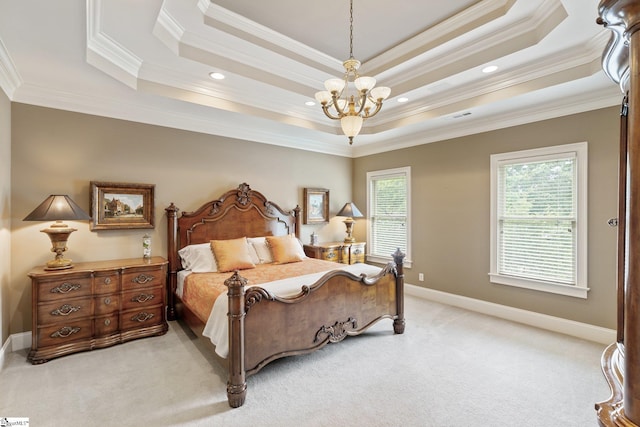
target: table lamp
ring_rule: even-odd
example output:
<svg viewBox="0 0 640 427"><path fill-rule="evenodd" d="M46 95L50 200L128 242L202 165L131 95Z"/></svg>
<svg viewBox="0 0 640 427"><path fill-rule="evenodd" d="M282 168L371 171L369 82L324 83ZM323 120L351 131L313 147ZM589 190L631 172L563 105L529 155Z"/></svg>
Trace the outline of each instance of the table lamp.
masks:
<svg viewBox="0 0 640 427"><path fill-rule="evenodd" d="M338 212L337 216L343 216L347 217L343 222L346 226L346 236L344 240L345 243L354 243L355 239L352 235L352 229L355 222L354 218L361 218L364 216L355 205L352 201L344 205L342 209Z"/></svg>
<svg viewBox="0 0 640 427"><path fill-rule="evenodd" d="M71 260L63 258L63 252L67 250L66 244L70 234L78 230L67 226L62 220L89 220L92 218L84 211L67 195L50 195L37 207L28 215L24 219L24 221L56 221L48 228L40 230L48 235L52 243L52 247L51 251L56 254L55 259L47 263L45 270L56 270L67 269L73 267Z"/></svg>

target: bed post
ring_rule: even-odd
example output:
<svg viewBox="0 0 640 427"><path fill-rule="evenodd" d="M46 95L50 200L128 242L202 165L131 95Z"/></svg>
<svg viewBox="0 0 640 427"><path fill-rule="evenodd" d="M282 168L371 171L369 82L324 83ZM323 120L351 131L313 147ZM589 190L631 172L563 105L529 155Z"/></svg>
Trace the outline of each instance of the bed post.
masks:
<svg viewBox="0 0 640 427"><path fill-rule="evenodd" d="M404 283L403 262L405 254L398 248L393 255L394 261L396 265L396 307L397 315L393 322L394 332L397 334L402 334L405 329L404 306Z"/></svg>
<svg viewBox="0 0 640 427"><path fill-rule="evenodd" d="M301 217L300 213L301 209L299 205L298 205L293 209L293 213L295 218L295 236L299 239L300 239L301 229Z"/></svg>
<svg viewBox="0 0 640 427"><path fill-rule="evenodd" d="M171 321L176 319L175 304L174 296L177 284L177 271L178 267L177 252L177 214L179 210L172 202L169 207L165 208L167 214L168 236L167 258L169 262L167 286L167 299L168 303L167 320Z"/></svg>
<svg viewBox="0 0 640 427"><path fill-rule="evenodd" d="M233 408L241 407L245 401L246 393L245 351L244 344L244 321L246 313L245 308L245 287L247 283L246 279L240 276L237 269L232 276L224 282L228 289L228 296L229 350L228 360L229 366L229 375L227 385L228 404Z"/></svg>

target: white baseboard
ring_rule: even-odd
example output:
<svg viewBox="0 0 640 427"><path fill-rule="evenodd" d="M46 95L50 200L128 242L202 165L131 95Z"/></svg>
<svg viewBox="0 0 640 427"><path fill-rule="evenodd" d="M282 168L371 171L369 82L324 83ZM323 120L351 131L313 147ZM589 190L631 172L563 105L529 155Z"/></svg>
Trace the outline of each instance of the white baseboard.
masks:
<svg viewBox="0 0 640 427"><path fill-rule="evenodd" d="M616 331L614 330L556 317L511 307L470 298L430 289L410 284L405 284L405 294L449 305L540 328L603 344L610 344L616 341ZM0 368L1 370L7 353L31 347L31 331L10 335L0 350Z"/></svg>
<svg viewBox="0 0 640 427"><path fill-rule="evenodd" d="M6 355L11 352L31 347L31 343L32 335L30 331L24 332L10 335L3 345L0 349L0 371L3 368Z"/></svg>
<svg viewBox="0 0 640 427"><path fill-rule="evenodd" d="M543 314L466 297L443 292L405 283L405 294L453 306L536 327L603 344L610 344L616 342L617 335L615 330L605 328Z"/></svg>

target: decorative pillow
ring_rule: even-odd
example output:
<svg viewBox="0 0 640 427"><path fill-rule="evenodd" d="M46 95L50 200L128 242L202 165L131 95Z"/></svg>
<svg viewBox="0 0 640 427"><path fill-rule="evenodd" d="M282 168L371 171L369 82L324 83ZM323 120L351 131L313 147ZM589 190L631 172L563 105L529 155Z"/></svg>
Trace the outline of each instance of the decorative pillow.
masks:
<svg viewBox="0 0 640 427"><path fill-rule="evenodd" d="M292 234L282 236L267 236L265 239L271 250L274 262L280 264L302 261L306 257L299 240Z"/></svg>
<svg viewBox="0 0 640 427"><path fill-rule="evenodd" d="M181 262L184 269L194 272L217 272L217 267L210 243L204 243L202 244L196 244L187 246L179 250L178 253L181 259Z"/></svg>
<svg viewBox="0 0 640 427"><path fill-rule="evenodd" d="M256 253L258 258L258 263L262 264L273 263L273 258L269 247L267 244L265 237L257 237L255 238L247 238L248 242L249 242Z"/></svg>
<svg viewBox="0 0 640 427"><path fill-rule="evenodd" d="M211 240L211 248L215 257L219 272L227 272L235 270L255 268L255 264L252 262L252 258L249 251L249 245L245 236L239 239L221 240Z"/></svg>

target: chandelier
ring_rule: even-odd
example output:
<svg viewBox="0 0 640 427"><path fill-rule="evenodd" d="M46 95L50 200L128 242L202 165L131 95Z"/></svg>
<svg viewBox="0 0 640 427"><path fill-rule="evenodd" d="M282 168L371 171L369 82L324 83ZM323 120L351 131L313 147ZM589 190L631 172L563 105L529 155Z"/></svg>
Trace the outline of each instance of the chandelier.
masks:
<svg viewBox="0 0 640 427"><path fill-rule="evenodd" d="M322 109L326 116L334 120L340 120L343 132L349 139L349 144L353 144L353 139L360 132L364 120L374 116L380 111L383 102L390 94L391 89L387 87L375 87L376 79L368 76L360 76L357 71L362 63L353 57L353 0L350 0L350 57L343 62L345 73L343 78L332 78L325 81L324 85L326 90L317 92L314 97L322 105Z"/></svg>

